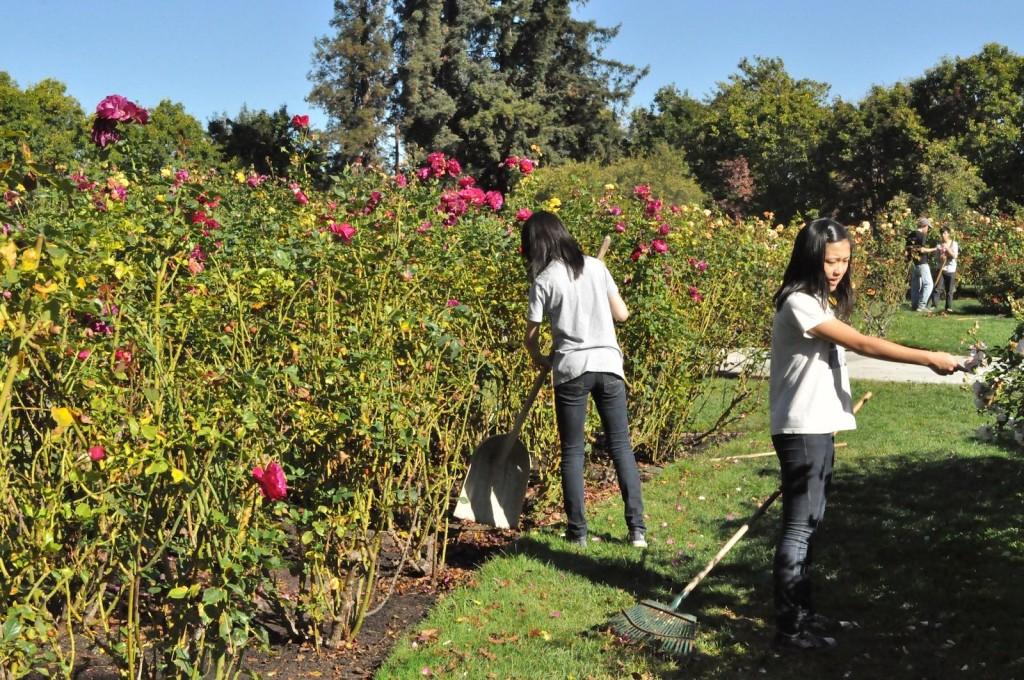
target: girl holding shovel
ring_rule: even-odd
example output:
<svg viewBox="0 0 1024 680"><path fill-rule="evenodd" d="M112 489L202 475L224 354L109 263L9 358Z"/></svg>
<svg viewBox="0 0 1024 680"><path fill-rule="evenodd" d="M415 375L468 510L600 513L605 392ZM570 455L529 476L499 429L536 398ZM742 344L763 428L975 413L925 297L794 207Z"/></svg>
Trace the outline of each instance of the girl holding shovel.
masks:
<svg viewBox="0 0 1024 680"><path fill-rule="evenodd" d="M926 366L945 376L959 368L956 358L944 352L933 352L907 347L860 333L839 319L848 318L854 301L851 280L851 242L844 226L825 217L812 222L798 233L781 285L773 299L776 309L772 332L769 399L772 443L780 462L783 497L783 526L773 565L774 594L777 630L775 644L786 649L809 650L833 647L837 642L827 634L839 628L839 623L816 613L811 598L811 544L824 513L831 478L834 453L833 432L856 428L844 348L868 357Z"/></svg>
<svg viewBox="0 0 1024 680"><path fill-rule="evenodd" d="M531 282L524 344L538 368L552 368L555 389L556 417L560 438L563 499L567 522L566 539L583 547L587 544L587 526L584 508L584 428L589 398L593 398L603 425L607 449L613 460L624 505L629 542L636 547L646 547L640 479L630 440L622 353L618 345L613 321L626 321L628 311L608 270L599 259L586 256L557 216L541 210L533 214L521 227L521 245L528 275ZM539 328L545 316L551 320L554 350L550 356L543 355L539 346Z"/></svg>

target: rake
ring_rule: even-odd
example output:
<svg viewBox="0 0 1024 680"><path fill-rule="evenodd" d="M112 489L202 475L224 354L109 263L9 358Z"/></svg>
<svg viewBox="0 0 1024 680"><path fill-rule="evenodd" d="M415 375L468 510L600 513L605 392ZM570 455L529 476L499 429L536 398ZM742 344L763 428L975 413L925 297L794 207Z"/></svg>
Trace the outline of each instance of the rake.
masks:
<svg viewBox="0 0 1024 680"><path fill-rule="evenodd" d="M613 632L630 642L643 643L660 648L662 652L675 657L684 657L692 652L698 624L695 615L680 612L679 609L683 602L712 570L747 532L752 525L782 493L781 486L771 494L730 538L708 563L668 605L654 600L642 600L631 607L621 611L610 620L609 625ZM868 391L855 405L852 410L855 414L865 402L874 395Z"/></svg>

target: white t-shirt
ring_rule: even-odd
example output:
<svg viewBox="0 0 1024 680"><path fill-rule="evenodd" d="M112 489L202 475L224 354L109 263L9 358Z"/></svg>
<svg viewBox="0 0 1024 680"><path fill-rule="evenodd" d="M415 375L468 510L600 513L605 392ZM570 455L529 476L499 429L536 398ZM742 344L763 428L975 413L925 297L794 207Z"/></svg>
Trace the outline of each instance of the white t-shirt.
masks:
<svg viewBox="0 0 1024 680"><path fill-rule="evenodd" d="M527 319L532 322L541 323L545 315L551 319L554 352L552 366L555 385L571 380L587 372L608 372L624 378L622 353L617 342L609 299L609 295L618 293L617 287L609 271L601 261L585 255L583 272L577 279L573 279L571 270L561 261L552 261L530 286Z"/></svg>
<svg viewBox="0 0 1024 680"><path fill-rule="evenodd" d="M771 434L823 434L856 428L844 347L810 335L808 331L835 316L830 307L823 307L819 299L808 294L798 292L789 295L774 316L771 347L769 397Z"/></svg>
<svg viewBox="0 0 1024 680"><path fill-rule="evenodd" d="M945 272L952 273L957 271L957 262L959 254L959 246L957 241L952 240L948 247L943 244L939 244L940 255L945 257L946 261L942 269Z"/></svg>

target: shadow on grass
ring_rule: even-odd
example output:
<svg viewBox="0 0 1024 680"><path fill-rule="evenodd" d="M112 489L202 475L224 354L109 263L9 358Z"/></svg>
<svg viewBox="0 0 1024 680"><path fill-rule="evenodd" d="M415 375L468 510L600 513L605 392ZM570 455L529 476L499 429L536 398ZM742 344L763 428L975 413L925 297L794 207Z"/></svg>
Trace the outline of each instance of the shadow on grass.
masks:
<svg viewBox="0 0 1024 680"><path fill-rule="evenodd" d="M702 629L697 643L705 649L680 674L692 677L792 677L795 671L804 677L971 678L1024 677L1024 650L1020 644L1024 610L1024 590L1019 583L1024 571L1024 459L998 456L968 457L936 451L918 452L852 469L839 468L816 552L815 580L816 604L824 613L858 622L861 628L842 633L839 649L817 654L779 655L770 646L772 627L770 557L778 531L779 507L772 509L681 608L698 617ZM556 566L623 589L641 598L676 591L703 565L689 563L687 575L677 577L680 567L653 562L627 565L552 549L549 545L525 542L522 549L533 550Z"/></svg>

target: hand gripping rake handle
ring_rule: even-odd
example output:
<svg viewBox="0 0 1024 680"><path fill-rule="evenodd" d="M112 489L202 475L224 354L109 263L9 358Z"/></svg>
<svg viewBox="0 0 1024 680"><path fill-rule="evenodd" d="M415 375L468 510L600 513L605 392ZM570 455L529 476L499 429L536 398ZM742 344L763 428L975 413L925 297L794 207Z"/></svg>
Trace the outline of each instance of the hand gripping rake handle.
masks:
<svg viewBox="0 0 1024 680"><path fill-rule="evenodd" d="M670 609L677 609L685 599L748 531L750 527L771 505L783 492L781 485L765 500L749 518L730 538L706 566L688 583L684 589L670 604ZM852 411L855 415L867 400L873 396L873 392L866 392L853 407Z"/></svg>

